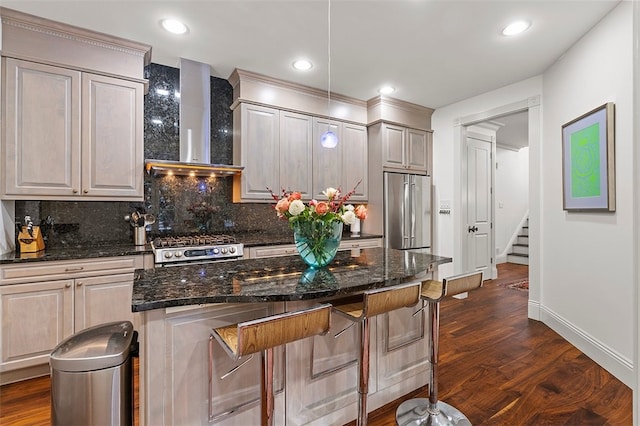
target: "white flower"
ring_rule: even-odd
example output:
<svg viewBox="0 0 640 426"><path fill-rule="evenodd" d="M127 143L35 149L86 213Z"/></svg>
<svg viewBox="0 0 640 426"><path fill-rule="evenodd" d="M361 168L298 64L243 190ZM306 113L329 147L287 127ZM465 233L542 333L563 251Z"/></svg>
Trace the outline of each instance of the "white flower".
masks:
<svg viewBox="0 0 640 426"><path fill-rule="evenodd" d="M339 191L337 189L330 187L323 191L323 195L324 195L330 200L331 200L338 195Z"/></svg>
<svg viewBox="0 0 640 426"><path fill-rule="evenodd" d="M354 212L350 210L347 210L341 217L342 221L346 224L349 225L353 225L351 224L355 223L356 217Z"/></svg>
<svg viewBox="0 0 640 426"><path fill-rule="evenodd" d="M305 210L305 206L303 202L300 200L294 200L290 203L288 211L292 216L296 216L303 212Z"/></svg>
<svg viewBox="0 0 640 426"><path fill-rule="evenodd" d="M347 204L349 205L345 205L344 208L348 211L354 211L355 209L355 207L351 204Z"/></svg>

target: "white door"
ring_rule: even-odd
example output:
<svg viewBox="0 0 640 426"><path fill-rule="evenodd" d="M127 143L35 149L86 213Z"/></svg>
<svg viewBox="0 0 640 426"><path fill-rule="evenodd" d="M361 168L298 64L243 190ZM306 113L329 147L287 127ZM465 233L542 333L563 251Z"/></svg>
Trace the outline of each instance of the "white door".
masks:
<svg viewBox="0 0 640 426"><path fill-rule="evenodd" d="M467 132L467 177L466 181L467 193L467 217L463 233L466 233L467 257L467 271L483 271L485 279L493 278L492 274L494 269L492 218L493 214L492 209L492 183L493 179L492 172L492 141L490 136Z"/></svg>

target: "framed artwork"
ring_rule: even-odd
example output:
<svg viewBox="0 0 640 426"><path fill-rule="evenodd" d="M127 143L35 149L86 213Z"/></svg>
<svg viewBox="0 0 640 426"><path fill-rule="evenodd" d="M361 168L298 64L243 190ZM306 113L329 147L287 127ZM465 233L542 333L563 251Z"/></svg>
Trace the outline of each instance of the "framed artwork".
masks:
<svg viewBox="0 0 640 426"><path fill-rule="evenodd" d="M607 103L567 123L562 126L563 182L563 209L567 211L615 211L615 182L614 103Z"/></svg>

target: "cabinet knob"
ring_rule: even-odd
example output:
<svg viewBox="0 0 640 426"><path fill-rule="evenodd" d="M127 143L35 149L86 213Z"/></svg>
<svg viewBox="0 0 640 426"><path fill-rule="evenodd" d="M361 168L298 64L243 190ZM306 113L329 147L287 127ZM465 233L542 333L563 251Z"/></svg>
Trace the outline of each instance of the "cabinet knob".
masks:
<svg viewBox="0 0 640 426"><path fill-rule="evenodd" d="M80 287L84 284L80 281L78 281L76 284L77 287Z"/></svg>
<svg viewBox="0 0 640 426"><path fill-rule="evenodd" d="M86 188L85 190L84 188L83 193L87 194L89 192Z"/></svg>
<svg viewBox="0 0 640 426"><path fill-rule="evenodd" d="M70 288L71 284L70 283L66 283L68 284L65 284L65 288Z"/></svg>
<svg viewBox="0 0 640 426"><path fill-rule="evenodd" d="M76 193L77 195L78 191L77 189L73 189L72 191L75 195Z"/></svg>

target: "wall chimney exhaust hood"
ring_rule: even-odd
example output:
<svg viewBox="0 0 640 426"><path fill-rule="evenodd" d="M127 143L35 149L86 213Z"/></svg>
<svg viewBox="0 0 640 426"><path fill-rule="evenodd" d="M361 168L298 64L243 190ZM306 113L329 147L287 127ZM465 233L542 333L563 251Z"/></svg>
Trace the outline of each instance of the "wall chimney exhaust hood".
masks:
<svg viewBox="0 0 640 426"><path fill-rule="evenodd" d="M211 100L210 77L210 65L180 58L180 161L145 159L145 170L156 175L164 175L171 174L176 175L207 176L227 176L239 174L244 167L231 165L210 164L210 110Z"/></svg>

